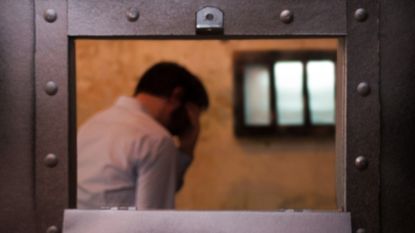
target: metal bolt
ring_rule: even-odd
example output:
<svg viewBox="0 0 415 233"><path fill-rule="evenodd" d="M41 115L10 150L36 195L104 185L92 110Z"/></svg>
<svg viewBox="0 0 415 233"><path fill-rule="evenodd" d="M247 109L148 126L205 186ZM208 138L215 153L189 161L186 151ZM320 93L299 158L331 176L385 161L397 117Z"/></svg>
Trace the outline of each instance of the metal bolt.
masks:
<svg viewBox="0 0 415 233"><path fill-rule="evenodd" d="M130 22L134 22L138 20L139 16L139 12L137 8L131 8L127 11L126 16L127 14L127 18Z"/></svg>
<svg viewBox="0 0 415 233"><path fill-rule="evenodd" d="M49 95L54 95L58 92L58 88L57 84L53 81L48 81L50 82L47 82L44 88L45 92Z"/></svg>
<svg viewBox="0 0 415 233"><path fill-rule="evenodd" d="M292 22L294 18L294 17L293 13L289 10L283 10L280 15L280 19L283 23L288 24Z"/></svg>
<svg viewBox="0 0 415 233"><path fill-rule="evenodd" d="M368 17L368 12L364 8L360 8L356 10L354 14L355 19L360 22L364 22Z"/></svg>
<svg viewBox="0 0 415 233"><path fill-rule="evenodd" d="M60 232L58 227L54 225L50 226L49 226L46 232L47 233L59 233Z"/></svg>
<svg viewBox="0 0 415 233"><path fill-rule="evenodd" d="M368 83L366 82L362 82L358 84L357 88L357 92L362 96L366 96L370 94L371 90L371 89Z"/></svg>
<svg viewBox="0 0 415 233"><path fill-rule="evenodd" d="M366 233L366 230L364 228L360 228L356 230L356 233Z"/></svg>
<svg viewBox="0 0 415 233"><path fill-rule="evenodd" d="M366 157L362 156L358 156L355 160L355 166L360 170L364 170L368 167L369 163Z"/></svg>
<svg viewBox="0 0 415 233"><path fill-rule="evenodd" d="M51 168L56 166L58 163L58 159L56 155L49 153L51 154L47 154L44 159L44 164L49 167Z"/></svg>
<svg viewBox="0 0 415 233"><path fill-rule="evenodd" d="M44 13L44 18L47 22L52 23L56 21L57 19L57 12L53 9L47 9Z"/></svg>
<svg viewBox="0 0 415 233"><path fill-rule="evenodd" d="M214 15L212 13L208 13L205 15L205 19L208 20L213 20L214 19Z"/></svg>

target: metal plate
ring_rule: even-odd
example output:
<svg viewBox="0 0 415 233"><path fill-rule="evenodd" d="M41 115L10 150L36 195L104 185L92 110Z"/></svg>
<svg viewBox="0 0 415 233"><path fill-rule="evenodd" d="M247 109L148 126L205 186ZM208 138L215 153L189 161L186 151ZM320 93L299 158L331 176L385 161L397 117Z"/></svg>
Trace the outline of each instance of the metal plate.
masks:
<svg viewBox="0 0 415 233"><path fill-rule="evenodd" d="M350 213L324 212L315 213L311 212L247 212L241 211L237 212L193 211L134 211L90 210L66 210L65 212L63 233L79 233L88 232L111 233L147 233L152 232L175 233L209 233L213 232L228 233L273 233L277 232L292 233L334 233L351 233Z"/></svg>
<svg viewBox="0 0 415 233"><path fill-rule="evenodd" d="M69 191L68 162L69 158L68 149L69 122L68 93L68 49L67 26L67 13L65 1L35 1L35 7L36 35L35 42L36 46L35 61L35 117L36 121L35 125L36 129L35 140L35 183L36 181L35 191L37 232L46 232L49 227L55 225L61 228L62 218L62 210L68 207L69 199ZM52 167L45 166L45 157L49 154L55 154L57 161L56 166ZM56 86L57 90L52 92L49 91L51 81ZM54 15L50 12L56 12L56 19L52 20Z"/></svg>
<svg viewBox="0 0 415 233"><path fill-rule="evenodd" d="M295 35L302 36L333 36L346 34L346 0L332 0L298 1L282 0L278 1L260 0L185 0L177 1L155 0L151 1L139 0L127 0L123 1L113 0L68 0L68 20L69 26L68 33L72 36L151 36L155 37L164 36L178 36L183 37L196 35L196 12L206 6L216 7L224 12L224 34L228 36L239 36L246 35L263 37L276 35L291 36ZM286 24L280 20L280 13L288 8L295 15L292 23ZM128 20L127 13L130 8L137 8L140 13L139 19L134 22Z"/></svg>
<svg viewBox="0 0 415 233"><path fill-rule="evenodd" d="M357 229L365 229L365 233L374 233L380 231L379 223L380 210L379 206L380 184L379 164L381 131L380 124L381 110L380 112L379 73L379 40L378 36L379 28L379 7L376 1L368 0L349 0L347 13L348 21L348 32L345 44L346 68L347 78L346 123L346 210L352 213L352 228L354 233ZM363 170L356 166L356 159L360 156L365 157L369 164L367 168ZM362 95L359 91L359 86L362 82L366 82L370 88L370 93L366 95ZM355 18L355 12L360 8L365 9L368 13L368 17L362 21L360 17Z"/></svg>
<svg viewBox="0 0 415 233"><path fill-rule="evenodd" d="M205 7L201 9L196 13L196 32L199 34L221 34L223 31L223 13L220 9L213 7Z"/></svg>

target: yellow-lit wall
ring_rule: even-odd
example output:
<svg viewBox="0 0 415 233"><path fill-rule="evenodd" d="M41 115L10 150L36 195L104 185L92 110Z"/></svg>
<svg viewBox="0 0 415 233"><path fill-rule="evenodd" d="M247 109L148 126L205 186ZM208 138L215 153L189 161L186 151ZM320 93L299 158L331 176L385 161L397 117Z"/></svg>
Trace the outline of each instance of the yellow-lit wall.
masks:
<svg viewBox="0 0 415 233"><path fill-rule="evenodd" d="M79 125L94 113L111 105L119 95L131 95L139 76L153 64L159 61L174 61L186 67L201 78L207 89L210 97L211 107L202 117L202 130L199 143L196 149L195 160L186 177L184 188L177 194L176 203L177 209L243 209L266 210L289 208L324 209L335 209L335 162L334 139L301 138L293 139L275 138L261 139L257 138L247 139L238 139L233 134L233 89L232 58L234 52L252 50L287 50L312 49L335 50L337 46L336 40L288 40L192 41L188 40L176 41L155 40L151 41L129 40L100 41L82 40L76 42L77 120Z"/></svg>

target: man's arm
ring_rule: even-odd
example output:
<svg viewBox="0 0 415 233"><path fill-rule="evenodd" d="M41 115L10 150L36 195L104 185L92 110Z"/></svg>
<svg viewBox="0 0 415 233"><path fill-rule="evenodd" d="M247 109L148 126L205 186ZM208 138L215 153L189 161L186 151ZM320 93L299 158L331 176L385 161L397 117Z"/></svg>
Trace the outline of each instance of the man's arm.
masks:
<svg viewBox="0 0 415 233"><path fill-rule="evenodd" d="M180 143L179 150L177 157L178 160L177 179L176 191L179 191L183 185L184 181L184 176L188 168L193 160L194 155L194 151L200 131L200 119L201 109L197 106L189 102L186 106L187 113L189 117L191 125L183 134L179 136Z"/></svg>
<svg viewBox="0 0 415 233"><path fill-rule="evenodd" d="M154 142L149 142L149 148L145 157L138 166L138 176L136 182L136 191L135 202L137 209L170 209L174 208L174 196L175 192L177 167L176 154L177 150L173 142L168 138Z"/></svg>
<svg viewBox="0 0 415 233"><path fill-rule="evenodd" d="M179 150L177 154L177 173L176 192L177 192L181 189L184 183L184 177L193 160L193 156L187 154Z"/></svg>

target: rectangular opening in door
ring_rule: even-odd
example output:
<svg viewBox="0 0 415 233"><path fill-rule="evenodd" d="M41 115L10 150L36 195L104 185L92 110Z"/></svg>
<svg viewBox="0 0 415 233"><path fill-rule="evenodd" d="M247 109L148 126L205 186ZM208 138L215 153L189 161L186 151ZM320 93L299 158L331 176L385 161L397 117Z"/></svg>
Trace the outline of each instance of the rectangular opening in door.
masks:
<svg viewBox="0 0 415 233"><path fill-rule="evenodd" d="M100 113L114 106L121 96L133 97L138 80L152 66L160 62L174 62L184 67L200 79L209 96L209 106L200 116L200 131L194 152L194 158L185 175L183 186L174 196L176 210L262 210L305 209L336 210L336 157L335 153L336 97L336 55L338 39L320 39L185 40L102 40L76 39L76 104L78 133L85 131L83 127ZM125 141L113 148L116 143L113 139L109 147L108 138L115 132L111 124L126 124L122 115L114 115L114 121L104 121L87 130L104 125L94 136L78 138L78 196L83 202L92 201L92 208L131 207L131 201L137 198L135 187L140 173L137 169L142 161L133 161L131 157L122 159L116 156L136 150L137 146ZM114 190L119 193L124 193L119 204L108 203ZM176 136L175 144L180 146L180 141ZM115 150L117 155L105 155ZM147 112L156 122L161 121ZM83 206L78 201L78 208Z"/></svg>

